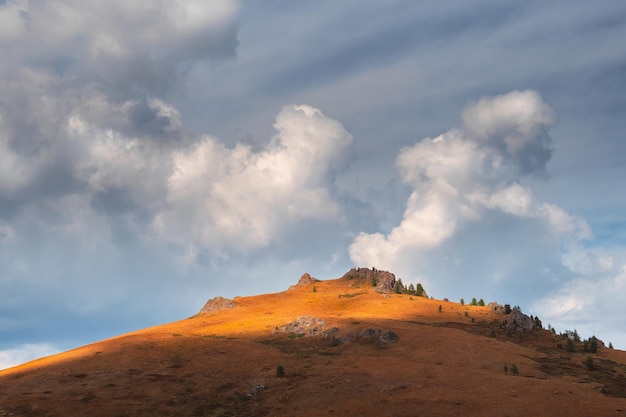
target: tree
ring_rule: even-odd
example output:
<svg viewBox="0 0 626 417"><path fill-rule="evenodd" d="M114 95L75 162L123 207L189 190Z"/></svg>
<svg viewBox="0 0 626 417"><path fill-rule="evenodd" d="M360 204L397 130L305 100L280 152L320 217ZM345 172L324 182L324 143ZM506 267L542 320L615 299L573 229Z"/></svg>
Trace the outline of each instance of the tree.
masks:
<svg viewBox="0 0 626 417"><path fill-rule="evenodd" d="M420 296L424 295L423 294L423 288L421 283L416 284L415 295Z"/></svg>
<svg viewBox="0 0 626 417"><path fill-rule="evenodd" d="M609 342L609 347L610 349L614 349L612 342Z"/></svg>
<svg viewBox="0 0 626 417"><path fill-rule="evenodd" d="M572 339L568 338L566 344L566 350L569 352L573 352L575 351L575 347Z"/></svg>
<svg viewBox="0 0 626 417"><path fill-rule="evenodd" d="M402 283L400 279L398 279L395 284L394 287L394 289L395 293L400 294L403 292L403 287Z"/></svg>
<svg viewBox="0 0 626 417"><path fill-rule="evenodd" d="M592 336L589 340L589 349L591 353L597 353L598 347L598 339L594 336Z"/></svg>
<svg viewBox="0 0 626 417"><path fill-rule="evenodd" d="M439 305L438 310L441 314L442 311L442 305Z"/></svg>
<svg viewBox="0 0 626 417"><path fill-rule="evenodd" d="M285 376L285 372L283 367L282 365L278 365L276 369L276 376L280 378Z"/></svg>
<svg viewBox="0 0 626 417"><path fill-rule="evenodd" d="M505 310L505 314L510 314L512 310L510 304L505 304L504 308Z"/></svg>
<svg viewBox="0 0 626 417"><path fill-rule="evenodd" d="M374 287L376 287L378 283L378 280L376 276L373 276L371 279L371 285Z"/></svg>
<svg viewBox="0 0 626 417"><path fill-rule="evenodd" d="M413 284L414 283L411 283L408 288L409 295L410 294L414 294L415 292L415 288Z"/></svg>
<svg viewBox="0 0 626 417"><path fill-rule="evenodd" d="M485 303L483 299L481 298L478 302L478 304L476 305L481 306L485 306Z"/></svg>
<svg viewBox="0 0 626 417"><path fill-rule="evenodd" d="M465 300L462 298L460 299L460 303L463 307L465 303Z"/></svg>
<svg viewBox="0 0 626 417"><path fill-rule="evenodd" d="M470 305L475 306L477 306L477 301L475 297L473 298L472 299Z"/></svg>

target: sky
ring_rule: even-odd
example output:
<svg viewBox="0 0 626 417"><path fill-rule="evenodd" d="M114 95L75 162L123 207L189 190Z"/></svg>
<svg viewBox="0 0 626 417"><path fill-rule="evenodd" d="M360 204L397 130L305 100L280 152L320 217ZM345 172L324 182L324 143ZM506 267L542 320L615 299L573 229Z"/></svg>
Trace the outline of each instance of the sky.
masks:
<svg viewBox="0 0 626 417"><path fill-rule="evenodd" d="M0 369L123 333L189 317L213 296L242 296L286 290L306 271L318 279L335 279L354 266L388 269L407 284L420 282L431 296L453 300L479 298L518 306L560 331L575 329L584 337L594 336L626 350L626 319L621 302L626 298L626 199L622 180L626 177L626 3L620 0L587 1L330 1L148 1L0 0Z"/></svg>

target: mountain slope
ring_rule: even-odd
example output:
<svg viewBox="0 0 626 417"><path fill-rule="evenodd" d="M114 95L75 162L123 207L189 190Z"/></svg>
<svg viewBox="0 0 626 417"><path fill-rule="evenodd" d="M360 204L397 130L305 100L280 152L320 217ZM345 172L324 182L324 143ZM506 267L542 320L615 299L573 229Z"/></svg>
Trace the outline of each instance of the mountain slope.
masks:
<svg viewBox="0 0 626 417"><path fill-rule="evenodd" d="M318 416L322 415L467 416L553 416L558 413L570 416L603 416L626 415L626 352L601 347L596 354L582 353L582 344L576 344L576 353L556 347L565 340L545 330L508 331L503 324L508 316L489 307L468 306L404 294L379 292L368 279L347 277L326 281L307 281L281 293L234 298L235 308L219 309L184 320L127 334L0 372L0 416L13 415L52 416L141 416L145 415L226 416ZM284 370L284 377L277 377L278 365ZM513 365L519 370L518 376L511 373Z"/></svg>

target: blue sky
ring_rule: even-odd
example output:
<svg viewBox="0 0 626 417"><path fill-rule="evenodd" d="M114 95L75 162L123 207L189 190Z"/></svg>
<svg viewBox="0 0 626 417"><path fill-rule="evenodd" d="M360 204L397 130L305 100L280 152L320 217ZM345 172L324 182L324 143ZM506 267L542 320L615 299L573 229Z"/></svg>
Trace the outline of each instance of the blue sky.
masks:
<svg viewBox="0 0 626 417"><path fill-rule="evenodd" d="M520 306L560 330L574 329L626 349L626 320L620 305L626 294L626 200L623 195L626 118L626 6L622 1L512 2L477 0L459 2L273 1L90 2L9 0L0 3L0 282L0 368L132 330L192 316L208 298L283 291L305 272L323 280L340 276L352 266L373 266L394 272L406 282L420 282L433 297L455 299L476 297Z"/></svg>

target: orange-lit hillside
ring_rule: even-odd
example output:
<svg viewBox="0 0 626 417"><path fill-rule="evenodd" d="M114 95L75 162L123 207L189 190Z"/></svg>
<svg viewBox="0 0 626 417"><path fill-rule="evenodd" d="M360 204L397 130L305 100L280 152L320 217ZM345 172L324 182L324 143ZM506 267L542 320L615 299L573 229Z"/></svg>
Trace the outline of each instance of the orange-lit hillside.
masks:
<svg viewBox="0 0 626 417"><path fill-rule="evenodd" d="M202 416L293 416L348 415L515 416L539 415L598 416L626 415L626 353L601 346L597 353L583 353L580 343L572 353L558 347L563 339L543 329L511 331L504 325L508 316L490 307L469 306L405 294L378 291L368 279L344 277L340 279L300 283L281 293L234 298L235 307L198 315L188 319L127 334L0 372L0 415L64 416L69 415L111 416L175 415ZM306 332L283 330L302 317L317 321L313 336L302 336ZM396 336L389 341L379 337L381 331ZM279 364L286 374L277 378ZM513 375L513 365L520 371Z"/></svg>

